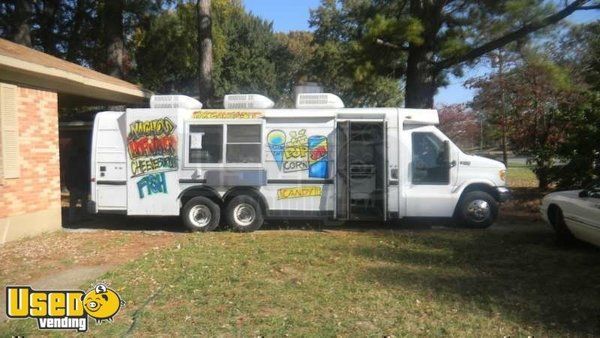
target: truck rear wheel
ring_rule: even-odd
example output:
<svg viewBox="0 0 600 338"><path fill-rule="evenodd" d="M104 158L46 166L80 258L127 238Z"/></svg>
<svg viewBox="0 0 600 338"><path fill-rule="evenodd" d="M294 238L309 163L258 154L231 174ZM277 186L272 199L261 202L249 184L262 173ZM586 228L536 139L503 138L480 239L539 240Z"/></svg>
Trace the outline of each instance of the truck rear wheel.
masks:
<svg viewBox="0 0 600 338"><path fill-rule="evenodd" d="M493 224L498 214L498 202L488 193L481 191L471 191L464 195L458 207L457 213L457 217L460 223L471 228L487 228Z"/></svg>
<svg viewBox="0 0 600 338"><path fill-rule="evenodd" d="M194 232L200 231L201 232L213 231L219 225L220 215L220 207L210 199L202 196L198 196L191 199L186 203L182 211L183 222L188 229Z"/></svg>
<svg viewBox="0 0 600 338"><path fill-rule="evenodd" d="M251 232L259 229L262 225L264 221L262 210L259 203L254 198L245 195L241 195L233 198L227 205L225 215L228 225L232 227L233 230L240 232Z"/></svg>

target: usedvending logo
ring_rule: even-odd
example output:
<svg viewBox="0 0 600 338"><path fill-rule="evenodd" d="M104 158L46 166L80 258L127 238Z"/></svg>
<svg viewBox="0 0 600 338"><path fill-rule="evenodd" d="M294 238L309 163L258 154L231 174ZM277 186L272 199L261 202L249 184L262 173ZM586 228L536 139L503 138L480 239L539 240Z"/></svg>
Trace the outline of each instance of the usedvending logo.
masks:
<svg viewBox="0 0 600 338"><path fill-rule="evenodd" d="M52 329L67 330L72 329L82 332L88 331L88 317L94 318L98 324L104 321L112 322L113 318L124 304L117 292L103 284L97 284L94 288L86 292L79 290L34 290L28 286L6 286L6 313L9 318L36 318L39 330Z"/></svg>

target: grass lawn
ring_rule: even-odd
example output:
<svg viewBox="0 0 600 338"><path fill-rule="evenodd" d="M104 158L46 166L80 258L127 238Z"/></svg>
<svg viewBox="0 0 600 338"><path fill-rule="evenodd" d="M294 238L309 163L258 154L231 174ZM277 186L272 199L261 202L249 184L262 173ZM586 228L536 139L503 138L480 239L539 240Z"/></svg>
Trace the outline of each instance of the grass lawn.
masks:
<svg viewBox="0 0 600 338"><path fill-rule="evenodd" d="M158 334L180 335L271 336L334 336L393 335L524 336L600 335L600 257L598 250L588 247L561 249L554 246L552 234L543 230L538 224L518 226L508 224L484 231L443 229L423 230L339 231L299 230L268 230L250 234L224 232L184 235L166 249L156 250L105 275L103 279L119 291L127 304L112 323L91 324L90 333L97 336L132 334L142 336ZM0 325L0 336L38 334L34 320L13 320Z"/></svg>
<svg viewBox="0 0 600 338"><path fill-rule="evenodd" d="M509 166L507 172L507 182L510 187L538 187L538 181L535 175L530 166L516 165L511 165L509 162Z"/></svg>

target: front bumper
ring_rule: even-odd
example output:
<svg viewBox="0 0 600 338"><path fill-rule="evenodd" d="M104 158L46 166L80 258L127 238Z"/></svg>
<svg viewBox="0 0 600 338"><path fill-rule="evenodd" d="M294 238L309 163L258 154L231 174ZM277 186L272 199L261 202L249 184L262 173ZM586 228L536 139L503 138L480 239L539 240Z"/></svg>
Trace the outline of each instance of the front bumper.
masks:
<svg viewBox="0 0 600 338"><path fill-rule="evenodd" d="M510 190L506 187L497 187L496 189L498 194L499 200L499 202L505 202L512 198L512 194Z"/></svg>

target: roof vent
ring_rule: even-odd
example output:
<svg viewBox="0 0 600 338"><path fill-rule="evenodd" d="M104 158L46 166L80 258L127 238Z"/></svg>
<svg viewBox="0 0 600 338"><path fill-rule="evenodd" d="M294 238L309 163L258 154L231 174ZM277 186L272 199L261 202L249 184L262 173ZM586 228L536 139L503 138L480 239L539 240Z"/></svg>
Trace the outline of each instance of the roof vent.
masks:
<svg viewBox="0 0 600 338"><path fill-rule="evenodd" d="M224 109L269 109L274 107L274 102L268 98L264 96L255 94L233 94L224 96Z"/></svg>
<svg viewBox="0 0 600 338"><path fill-rule="evenodd" d="M202 103L195 99L194 98L182 95L153 95L150 99L150 108L171 108L198 109L202 109Z"/></svg>
<svg viewBox="0 0 600 338"><path fill-rule="evenodd" d="M333 109L338 108L344 108L344 104L342 100L337 96L333 94L327 93L305 93L303 94L298 94L296 101L296 108L304 109L325 108L329 108Z"/></svg>

